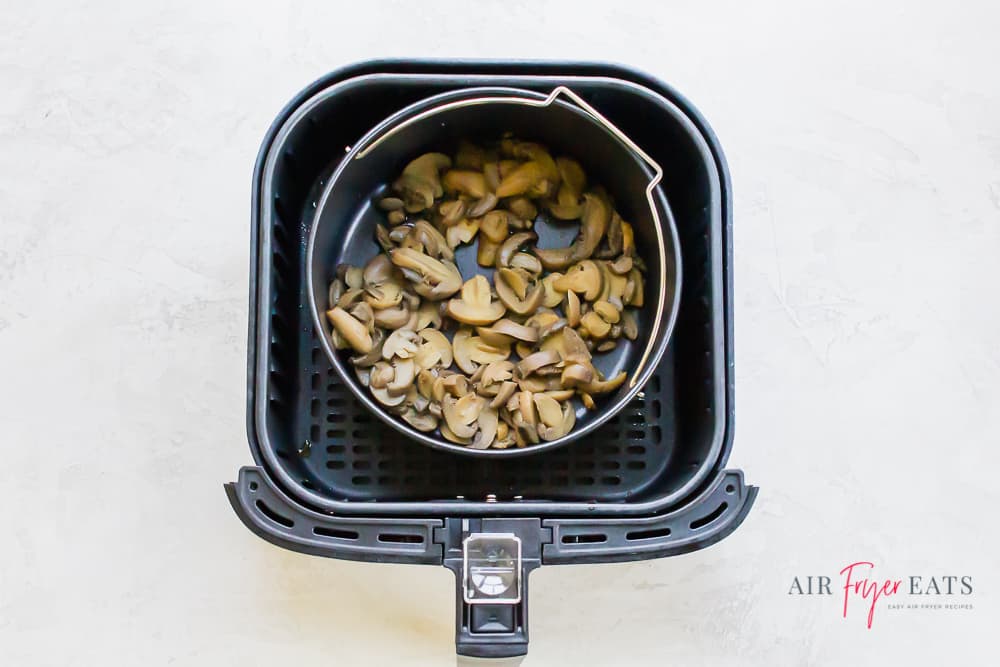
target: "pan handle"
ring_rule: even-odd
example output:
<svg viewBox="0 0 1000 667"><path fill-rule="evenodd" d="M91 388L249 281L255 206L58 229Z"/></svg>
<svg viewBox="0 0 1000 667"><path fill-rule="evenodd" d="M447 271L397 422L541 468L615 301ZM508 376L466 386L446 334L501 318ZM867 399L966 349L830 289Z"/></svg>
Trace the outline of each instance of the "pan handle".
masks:
<svg viewBox="0 0 1000 667"><path fill-rule="evenodd" d="M666 244L654 193L655 189L662 179L663 173L662 167L615 125L574 91L566 86L557 86L544 98L516 96L485 95L447 102L424 111L397 124L385 128L383 132L369 139L369 144L356 151L355 159L362 159L382 142L404 128L423 119L449 109L492 103L518 104L539 108L551 106L559 96L565 97L618 139L630 150L639 156L649 166L653 173L645 191L647 201L653 220L659 258L659 281L660 287L653 319L653 324L646 347L629 382L630 388L635 386L653 351L657 333L662 325L667 296L666 284L667 280L666 266L667 260Z"/></svg>

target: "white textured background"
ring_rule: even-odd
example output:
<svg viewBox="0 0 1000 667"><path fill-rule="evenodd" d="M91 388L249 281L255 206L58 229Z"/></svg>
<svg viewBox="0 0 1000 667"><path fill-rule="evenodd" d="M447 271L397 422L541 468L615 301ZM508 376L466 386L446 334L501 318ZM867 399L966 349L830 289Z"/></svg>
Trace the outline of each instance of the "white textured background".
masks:
<svg viewBox="0 0 1000 667"><path fill-rule="evenodd" d="M735 535L704 552L647 563L543 569L532 576L531 653L524 665L981 664L990 663L997 622L998 504L1000 201L1000 11L996 2L638 3L447 2L368 2L355 11L333 3L107 3L5 3L0 15L0 434L0 665L439 665L453 662L453 576L443 568L354 564L295 555L264 543L242 527L220 487L250 460L245 438L245 357L250 177L259 142L274 115L297 90L332 68L374 56L457 56L607 59L638 66L676 85L702 109L723 140L735 182L737 433L732 463L763 489L753 513ZM858 558L875 560L883 576L965 574L974 576L973 612L878 612L872 632L864 630L861 613L842 621L837 598L786 596L792 575L829 574Z"/></svg>

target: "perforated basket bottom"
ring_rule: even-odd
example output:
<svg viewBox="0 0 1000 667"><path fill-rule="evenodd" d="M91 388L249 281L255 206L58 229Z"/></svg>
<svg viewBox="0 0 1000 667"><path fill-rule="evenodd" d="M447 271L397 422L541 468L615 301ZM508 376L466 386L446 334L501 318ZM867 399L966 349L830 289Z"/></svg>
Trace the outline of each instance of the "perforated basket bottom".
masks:
<svg viewBox="0 0 1000 667"><path fill-rule="evenodd" d="M301 365L297 385L305 390L300 401L302 418L291 422L304 425L278 441L286 444L276 450L277 456L300 474L300 482L306 489L322 491L334 498L352 500L428 500L457 498L482 499L491 493L504 500L518 495L526 498L623 500L656 480L669 465L675 441L673 403L662 387L672 387L670 355L642 392L626 408L589 437L548 453L504 460L479 460L438 452L406 438L371 414L341 383L325 357L313 332L304 333L303 348L309 351L308 363Z"/></svg>

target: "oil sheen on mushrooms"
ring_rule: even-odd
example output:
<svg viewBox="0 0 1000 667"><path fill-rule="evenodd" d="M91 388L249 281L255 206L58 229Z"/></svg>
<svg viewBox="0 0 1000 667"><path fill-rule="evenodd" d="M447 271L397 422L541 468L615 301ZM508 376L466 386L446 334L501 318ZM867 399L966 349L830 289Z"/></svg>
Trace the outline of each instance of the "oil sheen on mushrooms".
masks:
<svg viewBox="0 0 1000 667"><path fill-rule="evenodd" d="M594 356L613 350L621 337L632 341L638 336L636 310L644 306L644 263L637 253L632 226L621 217L603 188L589 183L583 167L570 157L551 155L545 146L507 136L487 147L463 142L453 156L429 152L412 160L376 204L387 219L375 229L378 252L363 266L340 265L329 289L328 316L335 348L352 351L351 364L376 401L413 427L472 449L523 447L564 437L575 427L576 400L587 409L596 409L595 397L619 389L627 373L605 378L593 363ZM579 226L574 242L563 248L539 248L533 227L540 215L552 224ZM475 243L477 263L491 271L463 277L455 264L455 248Z"/></svg>

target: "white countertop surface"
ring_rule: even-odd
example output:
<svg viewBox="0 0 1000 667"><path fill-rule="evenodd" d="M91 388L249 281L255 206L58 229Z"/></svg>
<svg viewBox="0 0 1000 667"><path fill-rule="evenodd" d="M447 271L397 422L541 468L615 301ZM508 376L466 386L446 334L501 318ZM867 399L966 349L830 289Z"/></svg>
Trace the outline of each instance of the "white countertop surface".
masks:
<svg viewBox="0 0 1000 667"><path fill-rule="evenodd" d="M986 664L998 622L1000 362L1000 40L1000 6L993 2L935 3L546 3L504 2L363 3L351 11L337 3L16 3L3 9L0 33L0 411L5 456L0 477L0 665L445 665L453 663L453 580L445 568L344 563L285 552L255 537L234 516L221 487L251 460L244 434L250 178L259 143L277 110L308 82L346 63L381 56L604 59L639 67L675 85L703 111L723 141L735 184L737 431L731 463L762 491L746 523L727 540L695 554L643 563L544 568L532 575L529 665L743 665ZM789 596L793 576L832 575L854 560L873 560L877 577L972 575L974 595L935 601L972 603L973 610L888 610L881 601L870 631L859 605L843 620L838 578L833 596Z"/></svg>

